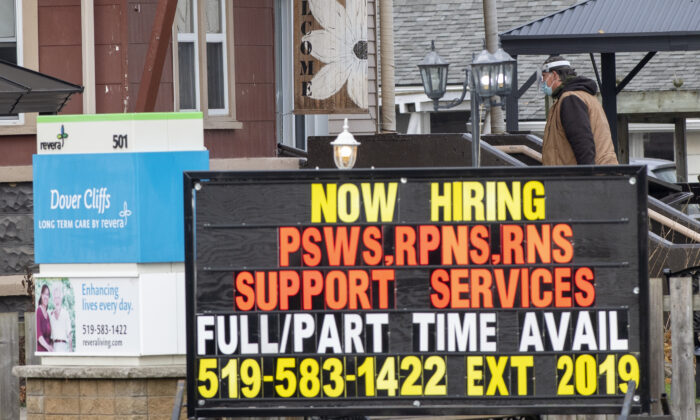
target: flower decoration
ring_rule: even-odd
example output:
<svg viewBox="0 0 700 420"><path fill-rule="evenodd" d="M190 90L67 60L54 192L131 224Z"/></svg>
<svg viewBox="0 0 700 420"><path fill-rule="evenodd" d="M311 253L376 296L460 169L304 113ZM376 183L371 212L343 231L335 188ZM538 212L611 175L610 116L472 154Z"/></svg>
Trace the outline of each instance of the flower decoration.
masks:
<svg viewBox="0 0 700 420"><path fill-rule="evenodd" d="M323 100L332 96L342 89L343 85L347 83L347 91L351 100L360 108L368 108L368 87L367 78L368 72L367 49L367 9L366 0L346 0L345 8L335 0L309 0L309 6L314 18L324 29L311 31L301 39L312 44L311 55L326 65L311 79L311 92L309 96L314 99Z"/></svg>

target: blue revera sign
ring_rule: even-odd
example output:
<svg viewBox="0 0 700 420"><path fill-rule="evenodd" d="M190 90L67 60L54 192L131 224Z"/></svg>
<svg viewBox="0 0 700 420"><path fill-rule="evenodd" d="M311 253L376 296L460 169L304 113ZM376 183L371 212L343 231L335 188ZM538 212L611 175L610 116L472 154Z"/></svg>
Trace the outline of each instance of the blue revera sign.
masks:
<svg viewBox="0 0 700 420"><path fill-rule="evenodd" d="M122 154L38 155L33 156L34 180L34 197L35 261L41 263L147 263L184 261L184 247L182 187L183 171L208 169L209 156L207 151L185 151L179 152L127 153Z"/></svg>

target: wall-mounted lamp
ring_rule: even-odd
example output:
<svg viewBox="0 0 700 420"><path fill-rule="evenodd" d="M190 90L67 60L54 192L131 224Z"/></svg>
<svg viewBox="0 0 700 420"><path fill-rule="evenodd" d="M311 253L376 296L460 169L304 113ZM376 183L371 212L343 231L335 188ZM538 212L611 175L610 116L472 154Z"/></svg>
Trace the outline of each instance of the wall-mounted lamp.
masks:
<svg viewBox="0 0 700 420"><path fill-rule="evenodd" d="M431 51L425 56L423 60L418 66L420 70L421 78L425 93L429 98L433 100L434 110L452 108L462 103L466 95L468 84L468 70L465 68L465 80L463 84L463 90L460 98L454 100L447 104L440 105L439 101L444 95L446 91L446 86L449 67L449 63L442 59L435 49L435 43L431 40Z"/></svg>
<svg viewBox="0 0 700 420"><path fill-rule="evenodd" d="M337 136L335 140L330 143L333 147L333 155L335 164L338 169L351 169L355 164L357 157L359 142L357 142L352 134L348 130L348 119L345 118L342 132Z"/></svg>

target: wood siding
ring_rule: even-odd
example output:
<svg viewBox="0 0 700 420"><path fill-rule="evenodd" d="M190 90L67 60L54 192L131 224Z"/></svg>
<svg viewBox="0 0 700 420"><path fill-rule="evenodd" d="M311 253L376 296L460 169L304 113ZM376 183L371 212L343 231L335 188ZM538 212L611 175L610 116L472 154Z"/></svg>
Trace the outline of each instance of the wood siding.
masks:
<svg viewBox="0 0 700 420"><path fill-rule="evenodd" d="M13 166L32 165L32 156L36 151L36 135L11 135L0 137L0 166Z"/></svg>
<svg viewBox="0 0 700 420"><path fill-rule="evenodd" d="M39 0L38 5L39 68L41 72L78 85L82 85L81 16L80 0ZM82 94L77 94L72 96L60 113L64 114L77 114L82 113Z"/></svg>
<svg viewBox="0 0 700 420"><path fill-rule="evenodd" d="M274 5L272 0L233 0L234 32L236 119L243 123L243 128L236 130L205 130L205 144L212 158L251 157L276 157L274 46Z"/></svg>
<svg viewBox="0 0 700 420"><path fill-rule="evenodd" d="M122 0L97 0L94 6L95 38L95 83L96 109L97 113L118 113L124 111L124 100L129 91L124 88L123 65L127 60L128 48L122 41Z"/></svg>

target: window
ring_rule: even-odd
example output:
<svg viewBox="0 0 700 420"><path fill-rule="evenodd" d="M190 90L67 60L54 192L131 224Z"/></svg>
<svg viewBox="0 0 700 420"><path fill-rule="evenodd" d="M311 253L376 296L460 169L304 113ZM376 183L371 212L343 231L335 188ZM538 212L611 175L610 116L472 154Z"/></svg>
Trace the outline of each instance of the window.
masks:
<svg viewBox="0 0 700 420"><path fill-rule="evenodd" d="M21 48L21 25L18 23L21 22L21 0L0 0L0 59L15 64L22 65ZM24 123L23 115L5 115L0 117L0 125L15 125Z"/></svg>
<svg viewBox="0 0 700 420"><path fill-rule="evenodd" d="M17 45L17 34L16 13L15 0L0 0L0 59L10 62L14 64L18 64Z"/></svg>
<svg viewBox="0 0 700 420"><path fill-rule="evenodd" d="M198 79L199 81L197 45L197 23L193 11L193 2L197 0L180 0L177 5L176 20L177 35L178 79L180 106L180 110L199 110Z"/></svg>
<svg viewBox="0 0 700 420"><path fill-rule="evenodd" d="M176 103L179 110L186 111L201 110L205 115L205 128L216 128L216 122L228 121L235 124L234 99L231 86L233 86L232 19L231 12L226 6L231 4L225 0L178 0L175 22L176 41L175 68L177 74ZM219 128L239 128L234 124L224 124Z"/></svg>

